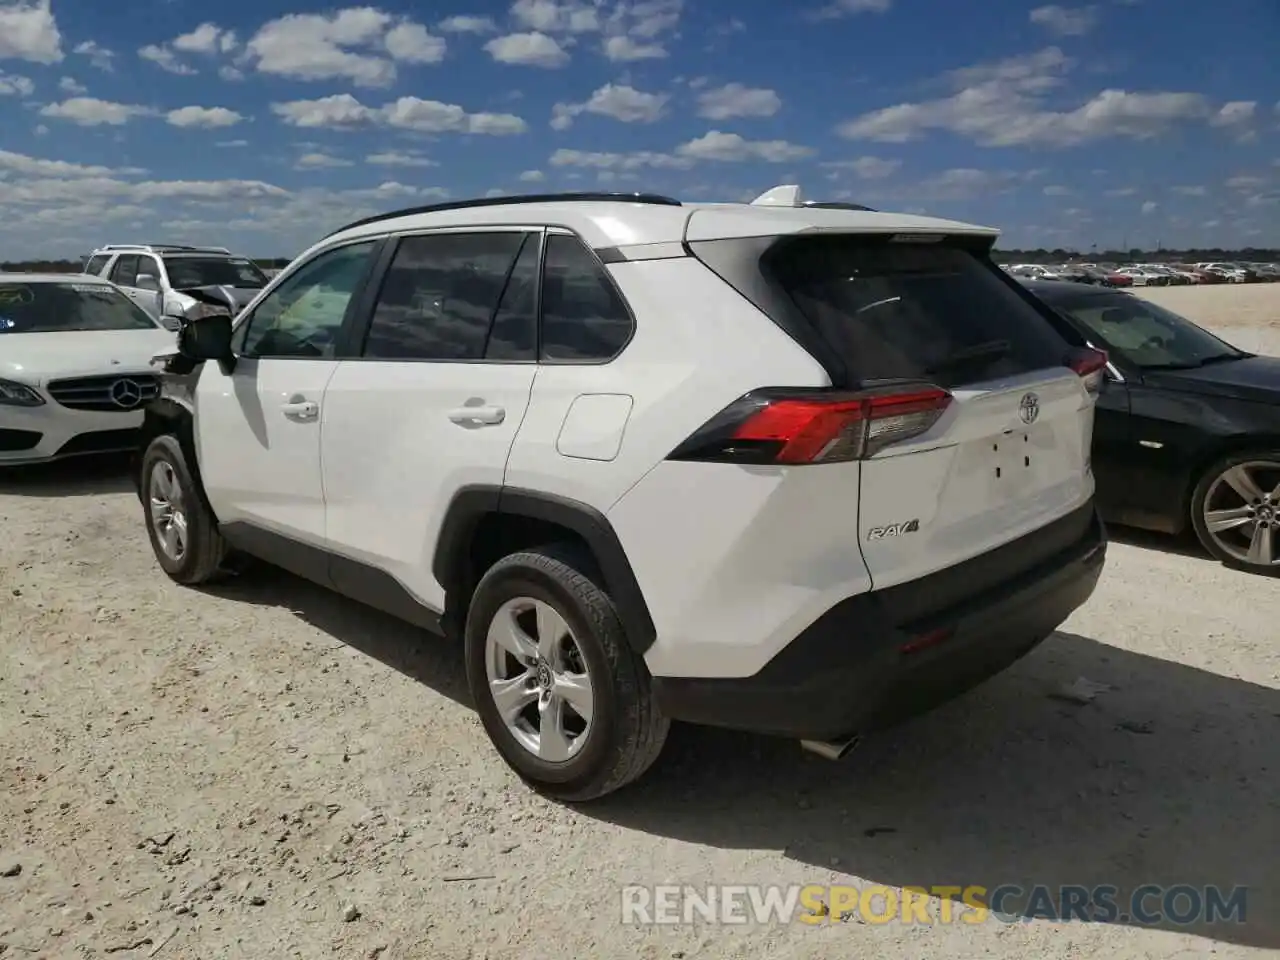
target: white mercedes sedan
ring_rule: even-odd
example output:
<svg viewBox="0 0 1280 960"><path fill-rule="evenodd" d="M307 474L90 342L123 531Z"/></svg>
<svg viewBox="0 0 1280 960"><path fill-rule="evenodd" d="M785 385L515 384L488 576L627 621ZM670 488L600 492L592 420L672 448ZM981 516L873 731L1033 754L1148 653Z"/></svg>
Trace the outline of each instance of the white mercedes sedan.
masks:
<svg viewBox="0 0 1280 960"><path fill-rule="evenodd" d="M108 281L85 275L0 273L0 467L41 462L77 455L132 450L143 419L143 408L158 393L158 378L150 363L152 356L173 345L176 335L159 324Z"/></svg>

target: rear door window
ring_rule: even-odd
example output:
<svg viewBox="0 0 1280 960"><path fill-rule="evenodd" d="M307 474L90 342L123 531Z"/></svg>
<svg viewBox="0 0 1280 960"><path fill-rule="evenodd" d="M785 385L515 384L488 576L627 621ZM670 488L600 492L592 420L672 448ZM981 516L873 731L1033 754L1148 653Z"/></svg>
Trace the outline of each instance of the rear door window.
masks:
<svg viewBox="0 0 1280 960"><path fill-rule="evenodd" d="M944 387L954 387L1063 365L1070 346L1040 313L1007 286L985 259L961 246L944 243L896 243L877 237L813 237L785 241L765 256L765 263L803 314L848 366L851 376L862 381L893 379L928 380Z"/></svg>
<svg viewBox="0 0 1280 960"><path fill-rule="evenodd" d="M131 287L135 285L140 259L137 255L121 255L116 262L111 273L110 280L119 286Z"/></svg>

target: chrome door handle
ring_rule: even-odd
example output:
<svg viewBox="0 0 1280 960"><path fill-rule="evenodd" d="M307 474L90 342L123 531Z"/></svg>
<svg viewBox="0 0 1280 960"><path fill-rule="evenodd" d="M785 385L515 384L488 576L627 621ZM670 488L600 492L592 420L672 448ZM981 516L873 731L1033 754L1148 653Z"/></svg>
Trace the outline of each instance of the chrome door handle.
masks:
<svg viewBox="0 0 1280 960"><path fill-rule="evenodd" d="M476 423L494 425L502 423L505 418L505 409L497 406L464 406L450 411L448 416L451 421L458 424Z"/></svg>
<svg viewBox="0 0 1280 960"><path fill-rule="evenodd" d="M299 400L291 400L281 405L281 409L285 416L291 419L304 420L314 419L319 411L319 405L313 401Z"/></svg>

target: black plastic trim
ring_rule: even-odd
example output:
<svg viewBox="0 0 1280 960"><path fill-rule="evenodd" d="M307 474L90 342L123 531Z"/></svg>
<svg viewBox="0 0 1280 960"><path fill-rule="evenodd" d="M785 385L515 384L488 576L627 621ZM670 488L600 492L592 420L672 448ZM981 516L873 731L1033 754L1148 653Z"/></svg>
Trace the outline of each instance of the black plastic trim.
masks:
<svg viewBox="0 0 1280 960"><path fill-rule="evenodd" d="M466 209L525 204L564 202L625 202L669 206L681 206L680 200L656 194L633 193L583 192L575 193L516 195L453 201L396 210L361 219L347 224L328 234L324 239L355 228L395 218Z"/></svg>
<svg viewBox="0 0 1280 960"><path fill-rule="evenodd" d="M466 593L483 572L469 570L469 544L482 519L490 514L529 518L561 526L579 536L592 552L608 591L618 609L628 641L638 654L646 652L654 643L656 631L641 589L621 543L607 518L595 508L577 501L535 491L491 486L470 486L457 492L446 511L433 560L433 572L448 596L457 597Z"/></svg>
<svg viewBox="0 0 1280 960"><path fill-rule="evenodd" d="M247 521L233 521L219 525L220 533L232 547L359 602L436 633L443 633L440 611L420 602L392 575L375 567L296 540Z"/></svg>
<svg viewBox="0 0 1280 960"><path fill-rule="evenodd" d="M1039 644L1092 595L1105 563L1108 537L1092 501L1048 527L954 567L892 588L860 594L839 602L793 640L754 676L734 679L655 677L653 689L663 712L677 720L802 739L837 740L890 726L929 710L1003 670ZM903 644L937 630L954 631L938 644L913 652L903 651Z"/></svg>

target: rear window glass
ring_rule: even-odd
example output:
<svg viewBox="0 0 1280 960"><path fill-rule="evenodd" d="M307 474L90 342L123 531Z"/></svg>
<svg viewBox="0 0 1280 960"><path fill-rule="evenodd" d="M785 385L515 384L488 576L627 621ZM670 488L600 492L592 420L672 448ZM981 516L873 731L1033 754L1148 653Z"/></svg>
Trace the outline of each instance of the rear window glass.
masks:
<svg viewBox="0 0 1280 960"><path fill-rule="evenodd" d="M802 313L849 366L851 375L859 380L924 379L948 388L1063 365L1069 346L1048 321L1006 285L985 260L962 247L936 243L894 243L881 238L823 237L792 240L766 256L766 263Z"/></svg>
<svg viewBox="0 0 1280 960"><path fill-rule="evenodd" d="M156 325L146 313L118 290L105 284L40 282L29 284L0 284L0 337L24 333L157 329Z"/></svg>

